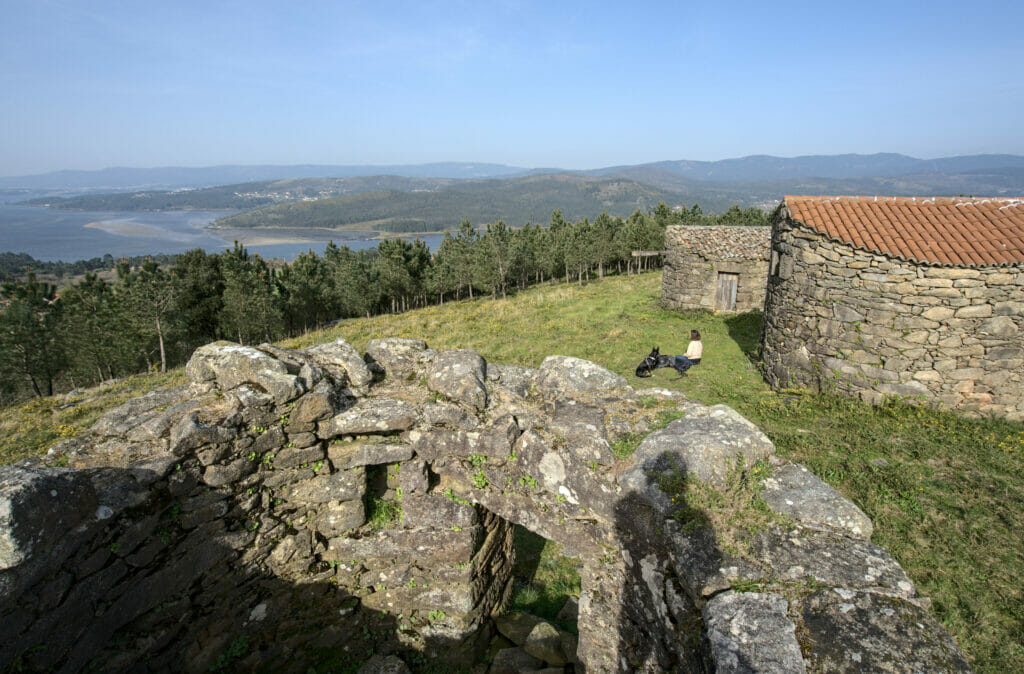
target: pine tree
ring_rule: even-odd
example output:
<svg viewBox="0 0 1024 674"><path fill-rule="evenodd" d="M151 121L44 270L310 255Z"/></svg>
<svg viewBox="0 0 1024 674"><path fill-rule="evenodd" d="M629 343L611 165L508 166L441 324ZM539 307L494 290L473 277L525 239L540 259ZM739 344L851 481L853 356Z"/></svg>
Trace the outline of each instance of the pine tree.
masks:
<svg viewBox="0 0 1024 674"><path fill-rule="evenodd" d="M67 361L58 328L60 304L53 286L38 282L33 272L29 270L25 284L6 280L0 287L0 348L0 385L9 392L16 392L26 380L37 397L53 395L55 378L65 369Z"/></svg>

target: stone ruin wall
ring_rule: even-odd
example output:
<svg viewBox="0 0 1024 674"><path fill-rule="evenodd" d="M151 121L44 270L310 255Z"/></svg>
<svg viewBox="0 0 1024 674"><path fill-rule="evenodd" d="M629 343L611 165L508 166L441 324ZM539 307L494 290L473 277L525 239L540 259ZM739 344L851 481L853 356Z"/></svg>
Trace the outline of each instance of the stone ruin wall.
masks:
<svg viewBox="0 0 1024 674"><path fill-rule="evenodd" d="M735 312L762 310L764 304L765 288L769 265L769 229L765 227L742 227L720 226L701 227L687 226L669 226L665 232L666 254L662 277L662 304L673 309L714 311L718 272L739 274ZM700 245L694 245L695 239L700 241Z"/></svg>
<svg viewBox="0 0 1024 674"><path fill-rule="evenodd" d="M767 380L775 388L790 386L841 391L875 404L892 395L922 397L943 407L972 416L995 416L1024 421L1024 265L967 268L921 264L860 250L784 220L776 224L772 239L773 259L765 311L762 345Z"/></svg>
<svg viewBox="0 0 1024 674"><path fill-rule="evenodd" d="M478 663L497 628L508 641L493 655L492 674L537 670L616 671L859 669L862 665L967 672L966 663L895 560L870 542L871 522L859 509L801 467L779 458L765 435L727 406L704 407L668 390L632 390L622 378L589 362L553 355L538 369L488 364L472 351L434 351L416 340L388 339L371 341L364 359L342 340L301 351L216 343L199 349L186 367L191 384L141 397L109 412L84 436L57 445L46 457L0 468L0 669L23 671L307 671L311 667L345 668L374 654L397 654L413 667ZM764 501L781 519L753 535L742 550L718 544L729 532L682 525L673 516L680 506L659 485L666 474L721 487L737 460L770 462L774 475L764 483ZM511 522L561 544L582 568L577 637L541 620L515 613L499 616L509 600L513 559ZM366 506L382 499L401 505L402 518L373 525ZM616 459L610 443L649 432L632 457ZM660 411L682 413L683 417L650 433Z"/></svg>

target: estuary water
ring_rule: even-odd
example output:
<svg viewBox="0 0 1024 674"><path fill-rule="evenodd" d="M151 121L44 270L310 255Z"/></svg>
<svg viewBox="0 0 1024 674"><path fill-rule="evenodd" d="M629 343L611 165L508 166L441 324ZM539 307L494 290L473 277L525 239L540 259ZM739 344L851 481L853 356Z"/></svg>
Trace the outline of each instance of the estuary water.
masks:
<svg viewBox="0 0 1024 674"><path fill-rule="evenodd" d="M340 232L326 237L318 232L286 232L221 231L205 229L212 221L234 213L229 211L108 212L62 210L43 207L0 203L0 252L26 253L41 261L71 261L101 257L108 252L114 257L180 253L197 247L213 254L231 248L236 237L248 250L266 258L283 258L290 261L308 249L322 255L329 240L356 250L376 247L379 242L366 233ZM435 252L442 236L419 237Z"/></svg>

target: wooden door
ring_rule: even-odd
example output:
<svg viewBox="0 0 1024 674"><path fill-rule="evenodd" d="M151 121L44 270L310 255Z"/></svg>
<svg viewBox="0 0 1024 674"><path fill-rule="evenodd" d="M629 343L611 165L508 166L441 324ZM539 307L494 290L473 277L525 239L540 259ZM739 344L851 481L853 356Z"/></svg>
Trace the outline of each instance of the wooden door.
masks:
<svg viewBox="0 0 1024 674"><path fill-rule="evenodd" d="M735 311L737 290L739 275L734 273L730 273L718 272L717 285L715 303L715 309L722 311Z"/></svg>

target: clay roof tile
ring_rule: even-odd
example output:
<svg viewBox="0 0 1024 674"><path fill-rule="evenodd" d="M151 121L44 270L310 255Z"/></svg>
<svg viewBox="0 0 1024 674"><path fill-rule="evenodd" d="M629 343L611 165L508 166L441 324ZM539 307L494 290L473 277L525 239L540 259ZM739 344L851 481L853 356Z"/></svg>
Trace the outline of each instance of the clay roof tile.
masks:
<svg viewBox="0 0 1024 674"><path fill-rule="evenodd" d="M785 196L785 202L793 220L833 238L854 246L887 254L931 263L963 266L988 265L1024 262L1024 198L872 197Z"/></svg>

